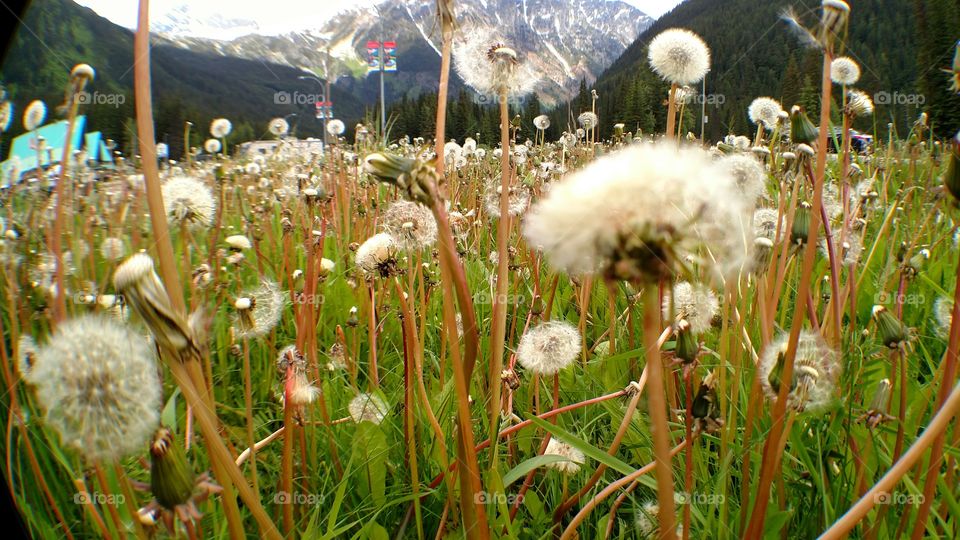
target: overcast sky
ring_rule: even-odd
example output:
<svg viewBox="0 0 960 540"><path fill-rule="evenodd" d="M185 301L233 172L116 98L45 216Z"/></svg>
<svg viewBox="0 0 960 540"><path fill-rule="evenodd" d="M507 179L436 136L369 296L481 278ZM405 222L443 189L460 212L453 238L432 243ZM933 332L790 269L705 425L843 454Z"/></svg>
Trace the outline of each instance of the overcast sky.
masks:
<svg viewBox="0 0 960 540"><path fill-rule="evenodd" d="M152 0L151 4L151 18L156 18L174 8L188 3L194 17L205 18L218 14L227 19L255 20L263 33L278 33L318 25L339 10L349 7L375 4L376 0L274 0L268 3L261 0L195 0L189 3L182 0ZM135 26L137 3L130 0L76 0L79 4L91 7L99 14L118 24L131 28ZM682 0L624 0L653 17L658 17L676 6Z"/></svg>

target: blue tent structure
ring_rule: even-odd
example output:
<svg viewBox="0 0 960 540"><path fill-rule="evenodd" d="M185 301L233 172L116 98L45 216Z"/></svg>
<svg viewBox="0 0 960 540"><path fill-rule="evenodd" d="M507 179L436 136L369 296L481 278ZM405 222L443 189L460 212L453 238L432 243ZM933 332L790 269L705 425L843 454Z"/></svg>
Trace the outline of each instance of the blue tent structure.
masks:
<svg viewBox="0 0 960 540"><path fill-rule="evenodd" d="M64 120L45 125L32 132L26 133L13 139L7 160L0 162L0 186L5 187L20 180L24 174L37 168L39 162L40 166L47 167L58 164L61 160L68 129L68 122ZM76 118L71 144L71 148L85 150L89 160L100 162L112 163L113 159L99 132L84 133L87 118L82 115ZM37 153L37 138L44 140L43 152Z"/></svg>

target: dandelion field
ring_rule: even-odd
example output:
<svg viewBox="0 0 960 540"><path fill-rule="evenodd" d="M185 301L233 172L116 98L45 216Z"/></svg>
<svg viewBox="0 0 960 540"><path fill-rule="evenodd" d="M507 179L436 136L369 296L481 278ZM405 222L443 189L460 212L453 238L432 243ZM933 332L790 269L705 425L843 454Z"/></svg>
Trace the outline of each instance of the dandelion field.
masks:
<svg viewBox="0 0 960 540"><path fill-rule="evenodd" d="M820 114L761 97L746 112L758 131L711 143L677 131L686 86L698 84L710 66L709 46L689 30L668 30L650 42L649 64L671 87L663 133L641 135L618 123L611 140L598 138L598 122L618 122L586 110L558 141L544 136L551 119L538 116L529 131L515 129L509 98L528 85L531 69L508 43L471 44L487 91L500 97L501 140L444 141L445 106L436 117L438 141L413 138L365 121L350 138L339 120L328 123L330 141L321 152L298 151L283 117L266 126L279 145L263 155L231 152L231 121L214 120L204 149L176 161L158 160L152 133L147 60L136 65L139 156L118 157L115 170L100 170L72 158L68 166L30 172L3 192L0 297L4 475L23 520L36 538L71 538L952 538L960 535L960 425L957 220L960 191L960 138L939 139L925 114L907 132L878 138L864 152L851 148L850 123L874 114L870 97L854 88L860 67L842 55L844 28L857 13L838 0L824 0L818 20L793 22L824 55ZM445 104L455 21L453 0L436 5L445 46L439 96ZM96 75L82 64L72 71L65 118L72 124L82 108L75 98ZM47 109L40 101L22 113L28 132L44 124ZM142 9L135 52L145 52L147 17Z"/></svg>

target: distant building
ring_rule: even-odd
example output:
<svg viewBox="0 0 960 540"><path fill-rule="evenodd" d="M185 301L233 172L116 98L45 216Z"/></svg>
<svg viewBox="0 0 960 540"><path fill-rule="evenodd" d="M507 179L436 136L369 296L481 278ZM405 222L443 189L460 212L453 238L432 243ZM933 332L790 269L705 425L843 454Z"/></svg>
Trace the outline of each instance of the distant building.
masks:
<svg viewBox="0 0 960 540"><path fill-rule="evenodd" d="M59 164L62 157L68 129L68 122L64 120L45 125L32 132L25 133L13 139L9 151L8 159L0 163L0 186L5 187L20 181L24 174L34 170L39 166L50 168ZM111 153L104 142L99 132L84 133L87 118L81 114L76 119L72 135L71 148L74 154L79 151L83 153L83 158L90 164L108 164L113 162Z"/></svg>
<svg viewBox="0 0 960 540"><path fill-rule="evenodd" d="M247 142L240 145L241 154L249 158L259 155L269 157L278 152L278 148L282 146L284 153L308 156L313 153L317 153L322 154L324 149L322 140L310 138L303 140L289 138L281 140L260 140Z"/></svg>

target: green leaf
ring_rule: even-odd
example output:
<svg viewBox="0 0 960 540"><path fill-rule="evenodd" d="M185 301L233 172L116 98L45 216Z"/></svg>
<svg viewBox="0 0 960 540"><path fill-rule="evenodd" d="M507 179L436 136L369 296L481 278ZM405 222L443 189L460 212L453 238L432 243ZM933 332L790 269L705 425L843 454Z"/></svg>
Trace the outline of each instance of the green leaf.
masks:
<svg viewBox="0 0 960 540"><path fill-rule="evenodd" d="M161 414L161 424L168 427L175 433L177 433L177 424L176 399L180 392L179 388L175 388L164 407Z"/></svg>
<svg viewBox="0 0 960 540"><path fill-rule="evenodd" d="M557 455L539 455L526 460L516 466L503 476L503 482L505 486L511 484L524 476L534 469L553 463L561 461L569 461L568 458Z"/></svg>
<svg viewBox="0 0 960 540"><path fill-rule="evenodd" d="M353 452L350 459L363 465L363 470L359 475L359 492L370 495L376 505L381 505L385 503L386 480L387 472L386 462L389 449L384 432L379 426L366 421L357 424L353 442Z"/></svg>

